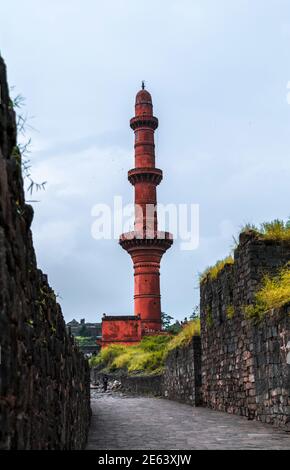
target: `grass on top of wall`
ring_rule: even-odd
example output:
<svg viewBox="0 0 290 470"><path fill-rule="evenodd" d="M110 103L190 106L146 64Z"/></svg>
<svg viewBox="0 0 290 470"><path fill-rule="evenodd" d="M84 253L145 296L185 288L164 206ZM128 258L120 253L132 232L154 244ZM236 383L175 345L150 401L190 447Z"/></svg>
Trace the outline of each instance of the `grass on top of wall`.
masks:
<svg viewBox="0 0 290 470"><path fill-rule="evenodd" d="M166 353L175 349L184 347L185 346L190 343L190 342L194 336L200 336L200 319L195 319L191 321L180 331L180 333L173 337L169 343L167 344Z"/></svg>
<svg viewBox="0 0 290 470"><path fill-rule="evenodd" d="M207 279L212 279L210 280L216 279L220 271L227 265L233 264L234 263L234 259L232 255L228 256L222 260L218 260L215 265L210 267L206 268L204 272L200 274L199 278L200 282L201 283L205 281Z"/></svg>
<svg viewBox="0 0 290 470"><path fill-rule="evenodd" d="M162 371L164 366L165 360L170 351L179 347L183 347L191 341L192 337L200 334L200 320L193 320L186 325L178 335L174 336L164 335L144 337L138 345L131 346L115 345L111 345L101 350L99 354L90 359L90 367L100 366L110 372L121 370L131 373L137 373L156 374Z"/></svg>
<svg viewBox="0 0 290 470"><path fill-rule="evenodd" d="M286 221L276 219L270 222L266 222L262 223L259 227L255 225L251 224L246 224L241 230L239 234L249 232L255 232L257 236L262 238L266 240L279 241L283 241L290 242L290 218ZM208 279L212 280L217 278L217 277L220 272L226 265L234 263L234 259L232 255L230 255L225 258L217 261L215 265L206 268L199 276L200 284ZM234 238L235 242L235 247L237 249L238 243Z"/></svg>
<svg viewBox="0 0 290 470"><path fill-rule="evenodd" d="M255 300L253 304L245 307L245 314L247 318L262 318L266 312L272 309L277 309L290 302L290 265L289 263L283 268L282 268L276 276L272 277L268 275L264 277L261 288L255 293Z"/></svg>
<svg viewBox="0 0 290 470"><path fill-rule="evenodd" d="M253 231L257 233L257 235L267 240L280 241L286 241L290 242L290 217L287 221L279 220L281 219L276 219L270 222L264 222L258 227L254 225L248 224L241 230L241 233L249 231Z"/></svg>

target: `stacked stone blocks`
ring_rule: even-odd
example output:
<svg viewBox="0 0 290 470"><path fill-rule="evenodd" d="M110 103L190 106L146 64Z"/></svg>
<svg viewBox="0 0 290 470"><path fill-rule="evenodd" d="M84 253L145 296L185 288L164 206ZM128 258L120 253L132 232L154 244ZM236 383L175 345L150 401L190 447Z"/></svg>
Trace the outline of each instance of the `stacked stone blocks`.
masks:
<svg viewBox="0 0 290 470"><path fill-rule="evenodd" d="M90 418L89 377L88 363L75 345L73 340L67 332L61 309L56 301L56 297L49 285L46 277L37 267L30 228L33 216L33 208L25 203L21 170L21 160L17 151L15 115L9 96L5 66L0 57L0 90L1 94L0 107L0 341L1 351L0 374L0 449L28 450L33 449L83 449L86 442Z"/></svg>
<svg viewBox="0 0 290 470"><path fill-rule="evenodd" d="M287 362L287 344L290 339L290 306L286 305L279 309L266 312L261 320L245 319L245 306L254 302L255 294L266 274L275 275L280 268L290 261L290 243L265 240L254 233L241 234L239 245L235 252L234 264L226 265L215 279L207 278L201 285L201 327L202 349L202 387L203 403L211 408L241 415L286 428L289 426L290 386L290 366ZM231 316L227 315L230 310Z"/></svg>

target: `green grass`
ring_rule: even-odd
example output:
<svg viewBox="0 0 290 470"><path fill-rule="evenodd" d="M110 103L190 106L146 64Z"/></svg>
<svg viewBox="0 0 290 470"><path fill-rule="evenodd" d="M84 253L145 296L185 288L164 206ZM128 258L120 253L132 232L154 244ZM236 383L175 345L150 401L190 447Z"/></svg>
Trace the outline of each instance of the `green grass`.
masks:
<svg viewBox="0 0 290 470"><path fill-rule="evenodd" d="M111 372L121 370L131 373L155 374L162 371L168 353L174 349L183 347L191 341L192 337L200 334L200 322L198 319L190 322L186 325L178 335L174 336L164 335L144 337L138 345L131 346L111 345L101 350L101 352L90 360L90 367L100 366Z"/></svg>
<svg viewBox="0 0 290 470"><path fill-rule="evenodd" d="M110 346L102 349L100 353L96 356L93 356L90 360L90 366L93 367L97 366L102 365L105 367L109 367L117 356L121 355L125 350L125 346L119 345L112 345Z"/></svg>
<svg viewBox="0 0 290 470"><path fill-rule="evenodd" d="M101 350L101 352L95 357L91 359L90 363L91 367L101 365L109 371L113 371L121 369L131 372L142 372L151 373L162 368L164 361L164 353L167 343L171 340L171 336L163 335L158 336L152 336L144 337L138 345L131 346L119 345L111 345Z"/></svg>
<svg viewBox="0 0 290 470"><path fill-rule="evenodd" d="M199 276L200 282L201 283L208 279L212 279L210 280L216 279L218 275L221 271L226 265L229 265L234 263L234 259L232 255L228 256L222 260L217 261L217 263L213 266L206 268L206 270Z"/></svg>
<svg viewBox="0 0 290 470"><path fill-rule="evenodd" d="M266 312L272 309L277 309L290 302L290 264L287 264L275 277L265 276L263 280L262 285L255 295L255 299L254 304L244 307L246 318L262 318Z"/></svg>
<svg viewBox="0 0 290 470"><path fill-rule="evenodd" d="M180 331L180 333L173 337L169 343L167 344L166 353L167 354L168 352L178 348L181 348L187 345L192 339L192 337L196 336L200 336L200 319L196 319L191 321Z"/></svg>
<svg viewBox="0 0 290 470"><path fill-rule="evenodd" d="M286 241L290 242L290 218L286 222L280 219L276 219L270 222L264 222L258 227L254 225L248 224L241 230L241 234L243 232L253 231L257 233L257 235L267 240L280 241Z"/></svg>

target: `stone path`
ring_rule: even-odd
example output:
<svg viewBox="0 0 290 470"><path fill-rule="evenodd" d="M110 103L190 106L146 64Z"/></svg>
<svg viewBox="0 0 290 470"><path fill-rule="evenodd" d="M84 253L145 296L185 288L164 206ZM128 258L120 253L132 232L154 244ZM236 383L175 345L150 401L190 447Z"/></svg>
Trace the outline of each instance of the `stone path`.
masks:
<svg viewBox="0 0 290 470"><path fill-rule="evenodd" d="M290 434L278 430L269 425L265 425L261 423L225 413L216 412L205 408L196 408L164 399L126 396L112 392L106 393L92 392L92 405L93 414L91 429L87 449L112 450L185 450L208 449L290 449Z"/></svg>

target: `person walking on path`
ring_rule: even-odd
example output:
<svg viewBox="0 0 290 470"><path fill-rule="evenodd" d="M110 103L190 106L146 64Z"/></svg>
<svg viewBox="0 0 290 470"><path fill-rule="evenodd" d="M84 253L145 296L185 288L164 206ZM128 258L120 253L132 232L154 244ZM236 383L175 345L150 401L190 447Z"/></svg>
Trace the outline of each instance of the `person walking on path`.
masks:
<svg viewBox="0 0 290 470"><path fill-rule="evenodd" d="M108 377L105 375L104 375L102 380L103 382L103 391L105 392L107 391L108 383Z"/></svg>

